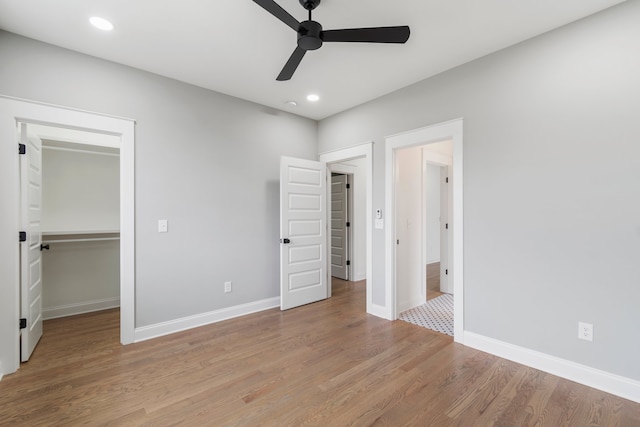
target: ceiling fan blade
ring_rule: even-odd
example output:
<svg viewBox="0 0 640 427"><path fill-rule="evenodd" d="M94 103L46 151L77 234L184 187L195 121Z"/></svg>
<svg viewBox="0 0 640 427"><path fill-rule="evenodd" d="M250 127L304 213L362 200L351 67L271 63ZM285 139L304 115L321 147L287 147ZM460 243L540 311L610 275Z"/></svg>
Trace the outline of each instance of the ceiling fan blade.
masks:
<svg viewBox="0 0 640 427"><path fill-rule="evenodd" d="M306 51L300 48L301 47L297 47L294 51L278 76L276 80L279 81L283 81L290 80L304 56Z"/></svg>
<svg viewBox="0 0 640 427"><path fill-rule="evenodd" d="M392 27L385 27L363 28L329 30L321 32L321 37L324 42L357 42L380 43L405 43L408 39L410 34L410 30L408 26L396 26Z"/></svg>
<svg viewBox="0 0 640 427"><path fill-rule="evenodd" d="M252 0L259 5L267 11L297 32L300 25L299 21L297 20L285 10L280 6L272 0Z"/></svg>

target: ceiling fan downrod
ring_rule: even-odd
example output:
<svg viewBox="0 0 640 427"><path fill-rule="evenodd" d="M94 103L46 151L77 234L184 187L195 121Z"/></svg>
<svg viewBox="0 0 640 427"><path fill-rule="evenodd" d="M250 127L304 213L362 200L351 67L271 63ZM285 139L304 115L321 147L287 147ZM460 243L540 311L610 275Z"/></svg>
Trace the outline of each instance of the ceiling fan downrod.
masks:
<svg viewBox="0 0 640 427"><path fill-rule="evenodd" d="M312 22L312 10L313 10L320 4L321 0L299 0L300 5L301 4L304 9L308 10L308 20Z"/></svg>

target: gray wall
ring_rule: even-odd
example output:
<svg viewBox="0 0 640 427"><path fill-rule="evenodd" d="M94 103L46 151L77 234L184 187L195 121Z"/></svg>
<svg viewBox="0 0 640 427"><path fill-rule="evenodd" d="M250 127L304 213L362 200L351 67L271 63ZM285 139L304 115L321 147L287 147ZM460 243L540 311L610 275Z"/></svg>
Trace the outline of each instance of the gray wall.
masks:
<svg viewBox="0 0 640 427"><path fill-rule="evenodd" d="M640 54L640 1L629 1L599 14L444 73L320 122L319 145L321 153L367 140L374 140L374 208L384 206L384 140L385 136L464 116L464 245L465 330L634 379L640 381L640 345L638 339L640 288ZM374 303L384 303L384 231L374 229ZM577 321L594 323L594 342L577 340Z"/></svg>
<svg viewBox="0 0 640 427"><path fill-rule="evenodd" d="M136 119L136 327L144 326L272 297L279 296L279 156L284 155L310 159L317 158L317 123L313 121L200 88L0 31L0 93L7 95ZM157 219L169 219L169 234L157 234ZM234 281L233 294L223 294L225 280Z"/></svg>

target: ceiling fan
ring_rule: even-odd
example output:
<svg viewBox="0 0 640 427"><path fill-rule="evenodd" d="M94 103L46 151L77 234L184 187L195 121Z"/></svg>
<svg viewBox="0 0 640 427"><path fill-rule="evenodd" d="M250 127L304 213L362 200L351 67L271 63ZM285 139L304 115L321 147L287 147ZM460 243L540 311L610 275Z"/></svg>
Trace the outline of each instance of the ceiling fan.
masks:
<svg viewBox="0 0 640 427"><path fill-rule="evenodd" d="M319 49L324 42L356 42L379 43L404 43L409 39L410 31L409 26L401 26L345 29L330 30L324 31L320 23L312 20L312 11L320 4L321 0L299 0L300 4L308 11L309 19L300 23L273 0L252 0L298 33L297 46L277 78L278 81L290 80L301 61L307 51Z"/></svg>

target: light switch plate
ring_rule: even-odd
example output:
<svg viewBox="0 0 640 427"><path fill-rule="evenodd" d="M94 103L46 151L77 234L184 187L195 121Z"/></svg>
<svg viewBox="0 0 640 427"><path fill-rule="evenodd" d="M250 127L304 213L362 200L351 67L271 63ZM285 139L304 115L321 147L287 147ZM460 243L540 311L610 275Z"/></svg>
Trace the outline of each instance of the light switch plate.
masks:
<svg viewBox="0 0 640 427"><path fill-rule="evenodd" d="M158 223L158 232L161 233L167 233L168 231L168 220L159 220Z"/></svg>

